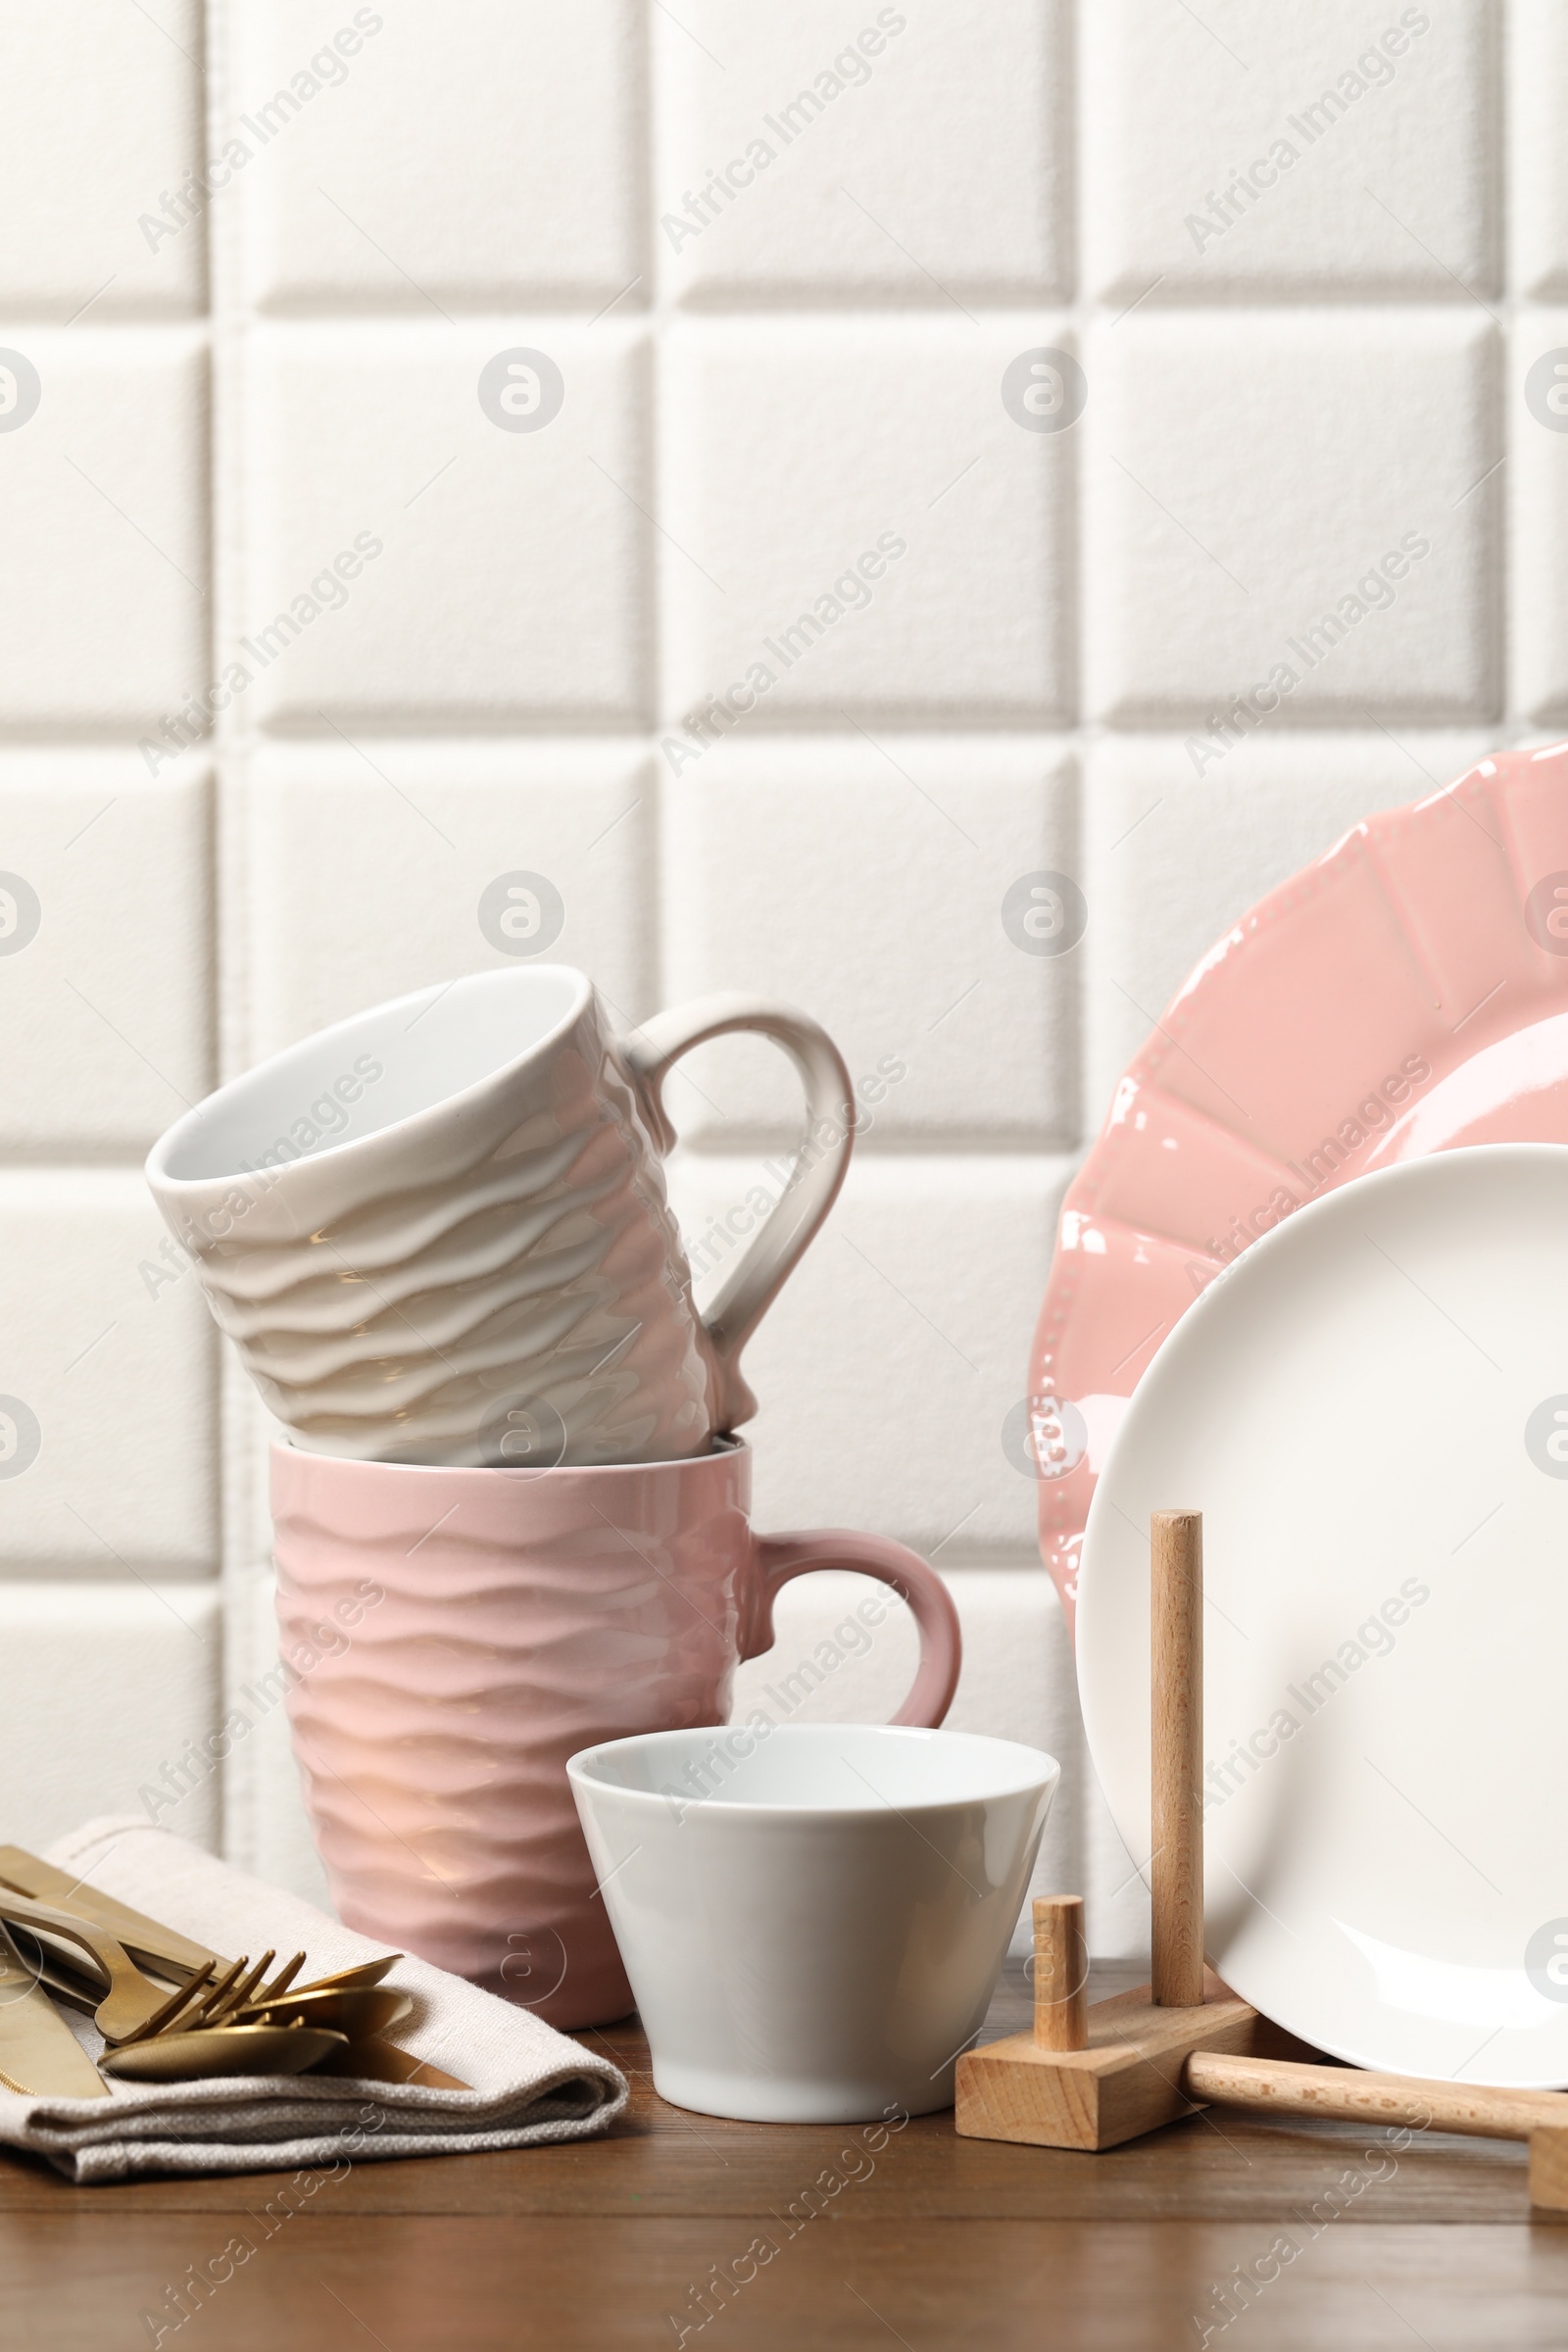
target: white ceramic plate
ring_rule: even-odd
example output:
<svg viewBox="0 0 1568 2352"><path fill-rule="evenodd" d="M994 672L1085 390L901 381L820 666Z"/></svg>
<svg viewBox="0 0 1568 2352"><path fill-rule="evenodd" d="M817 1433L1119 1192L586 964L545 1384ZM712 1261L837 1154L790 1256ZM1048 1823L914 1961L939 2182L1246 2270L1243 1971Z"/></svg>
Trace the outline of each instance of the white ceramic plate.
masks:
<svg viewBox="0 0 1568 2352"><path fill-rule="evenodd" d="M1088 1521L1079 1607L1078 1668L1091 1750L1119 1830L1140 1866L1150 1854L1148 1523L1152 1508L1200 1507L1204 1515L1206 1943L1213 1965L1238 1993L1307 2041L1364 2066L1511 2085L1568 2085L1568 1148L1502 1145L1447 1152L1365 1178L1297 1212L1249 1250L1185 1315L1143 1376L1102 1475Z"/></svg>

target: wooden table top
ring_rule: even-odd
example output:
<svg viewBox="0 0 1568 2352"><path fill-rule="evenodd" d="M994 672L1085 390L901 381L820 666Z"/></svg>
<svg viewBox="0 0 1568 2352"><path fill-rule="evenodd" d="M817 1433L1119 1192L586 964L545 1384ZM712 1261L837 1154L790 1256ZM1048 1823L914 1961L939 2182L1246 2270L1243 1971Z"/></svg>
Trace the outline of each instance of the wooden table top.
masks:
<svg viewBox="0 0 1568 2352"><path fill-rule="evenodd" d="M950 2112L911 2121L882 2144L858 2127L767 2126L716 2121L668 2106L652 2091L645 2041L633 2022L586 2037L620 2063L634 2086L629 2115L602 2139L482 2156L356 2164L268 2230L263 2210L290 2176L274 2173L74 2189L39 2161L0 2156L0 2344L9 2352L100 2352L151 2343L222 2352L426 2352L701 2347L701 2352L935 2352L974 2344L990 2352L1152 2352L1206 2343L1249 2352L1404 2352L1568 2345L1568 2227L1530 2217L1523 2145L1426 2134L1398 2153L1366 2128L1305 2122L1265 2126L1236 2114L1201 2113L1124 2148L1093 2156L957 2138ZM246 2215L257 2250L176 2329L168 2291L223 2249ZM1028 2018L1022 1972L1010 1963L983 2038L1017 2030ZM1133 1972L1096 1970L1096 1999L1135 1982Z"/></svg>

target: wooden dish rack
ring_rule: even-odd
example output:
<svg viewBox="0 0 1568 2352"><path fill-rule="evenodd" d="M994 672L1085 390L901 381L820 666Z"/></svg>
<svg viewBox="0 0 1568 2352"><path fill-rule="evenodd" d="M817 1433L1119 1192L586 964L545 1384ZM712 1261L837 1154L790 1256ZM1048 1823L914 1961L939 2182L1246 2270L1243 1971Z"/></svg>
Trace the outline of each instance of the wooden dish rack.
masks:
<svg viewBox="0 0 1568 2352"><path fill-rule="evenodd" d="M1034 2012L1032 2029L962 2055L956 2069L956 2129L961 2135L1097 2152L1148 2133L1205 2105L1528 2141L1530 2203L1544 2213L1568 2213L1568 2093L1474 2085L1294 2060L1283 2052L1299 2046L1206 1970L1203 1957L1201 1516L1172 1509L1152 1516L1152 1964L1151 1984L1090 2006L1086 2001L1087 1960L1083 1900L1077 1894L1043 1898L1034 1903Z"/></svg>

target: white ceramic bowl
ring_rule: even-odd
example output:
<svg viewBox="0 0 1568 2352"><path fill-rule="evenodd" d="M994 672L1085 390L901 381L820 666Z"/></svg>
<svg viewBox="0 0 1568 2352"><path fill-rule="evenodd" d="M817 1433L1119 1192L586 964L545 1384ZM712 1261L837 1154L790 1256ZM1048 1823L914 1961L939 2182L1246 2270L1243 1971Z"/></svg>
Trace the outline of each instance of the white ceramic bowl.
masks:
<svg viewBox="0 0 1568 2352"><path fill-rule="evenodd" d="M1048 1754L1016 1743L967 1734L862 1725L731 1726L633 1736L581 1751L566 1766L597 1875L651 2046L655 2086L665 2099L692 2110L747 2120L850 2123L951 2106L956 2059L982 2024L1025 1891L1060 1768Z"/></svg>

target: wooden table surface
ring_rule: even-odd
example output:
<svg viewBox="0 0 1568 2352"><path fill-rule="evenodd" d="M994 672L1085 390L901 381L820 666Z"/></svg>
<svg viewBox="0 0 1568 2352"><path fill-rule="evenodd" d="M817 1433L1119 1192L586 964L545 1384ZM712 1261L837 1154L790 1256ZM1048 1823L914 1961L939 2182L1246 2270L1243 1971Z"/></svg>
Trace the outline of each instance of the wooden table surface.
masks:
<svg viewBox="0 0 1568 2352"><path fill-rule="evenodd" d="M634 2086L629 2116L606 2138L479 2157L355 2164L268 2229L263 2210L291 2176L275 2173L74 2189L39 2161L0 2157L0 2345L8 2352L101 2352L157 2342L187 2352L407 2352L695 2346L707 2352L937 2352L971 2344L990 2352L1155 2352L1206 2343L1252 2352L1568 2346L1568 2226L1530 2218L1523 2146L1426 2134L1399 2150L1364 2128L1313 2123L1264 2127L1236 2114L1200 2113L1142 2141L1096 2157L957 2138L949 2113L912 2120L884 2142L857 2128L724 2123L667 2106L653 2093L642 2035L630 2023L588 2037L622 2065ZM168 2290L227 2244L245 2218L257 2250L176 2328ZM1021 1973L1010 1963L984 2037L1017 2030L1028 2014ZM1098 1971L1095 1998L1132 1982L1129 1972Z"/></svg>

